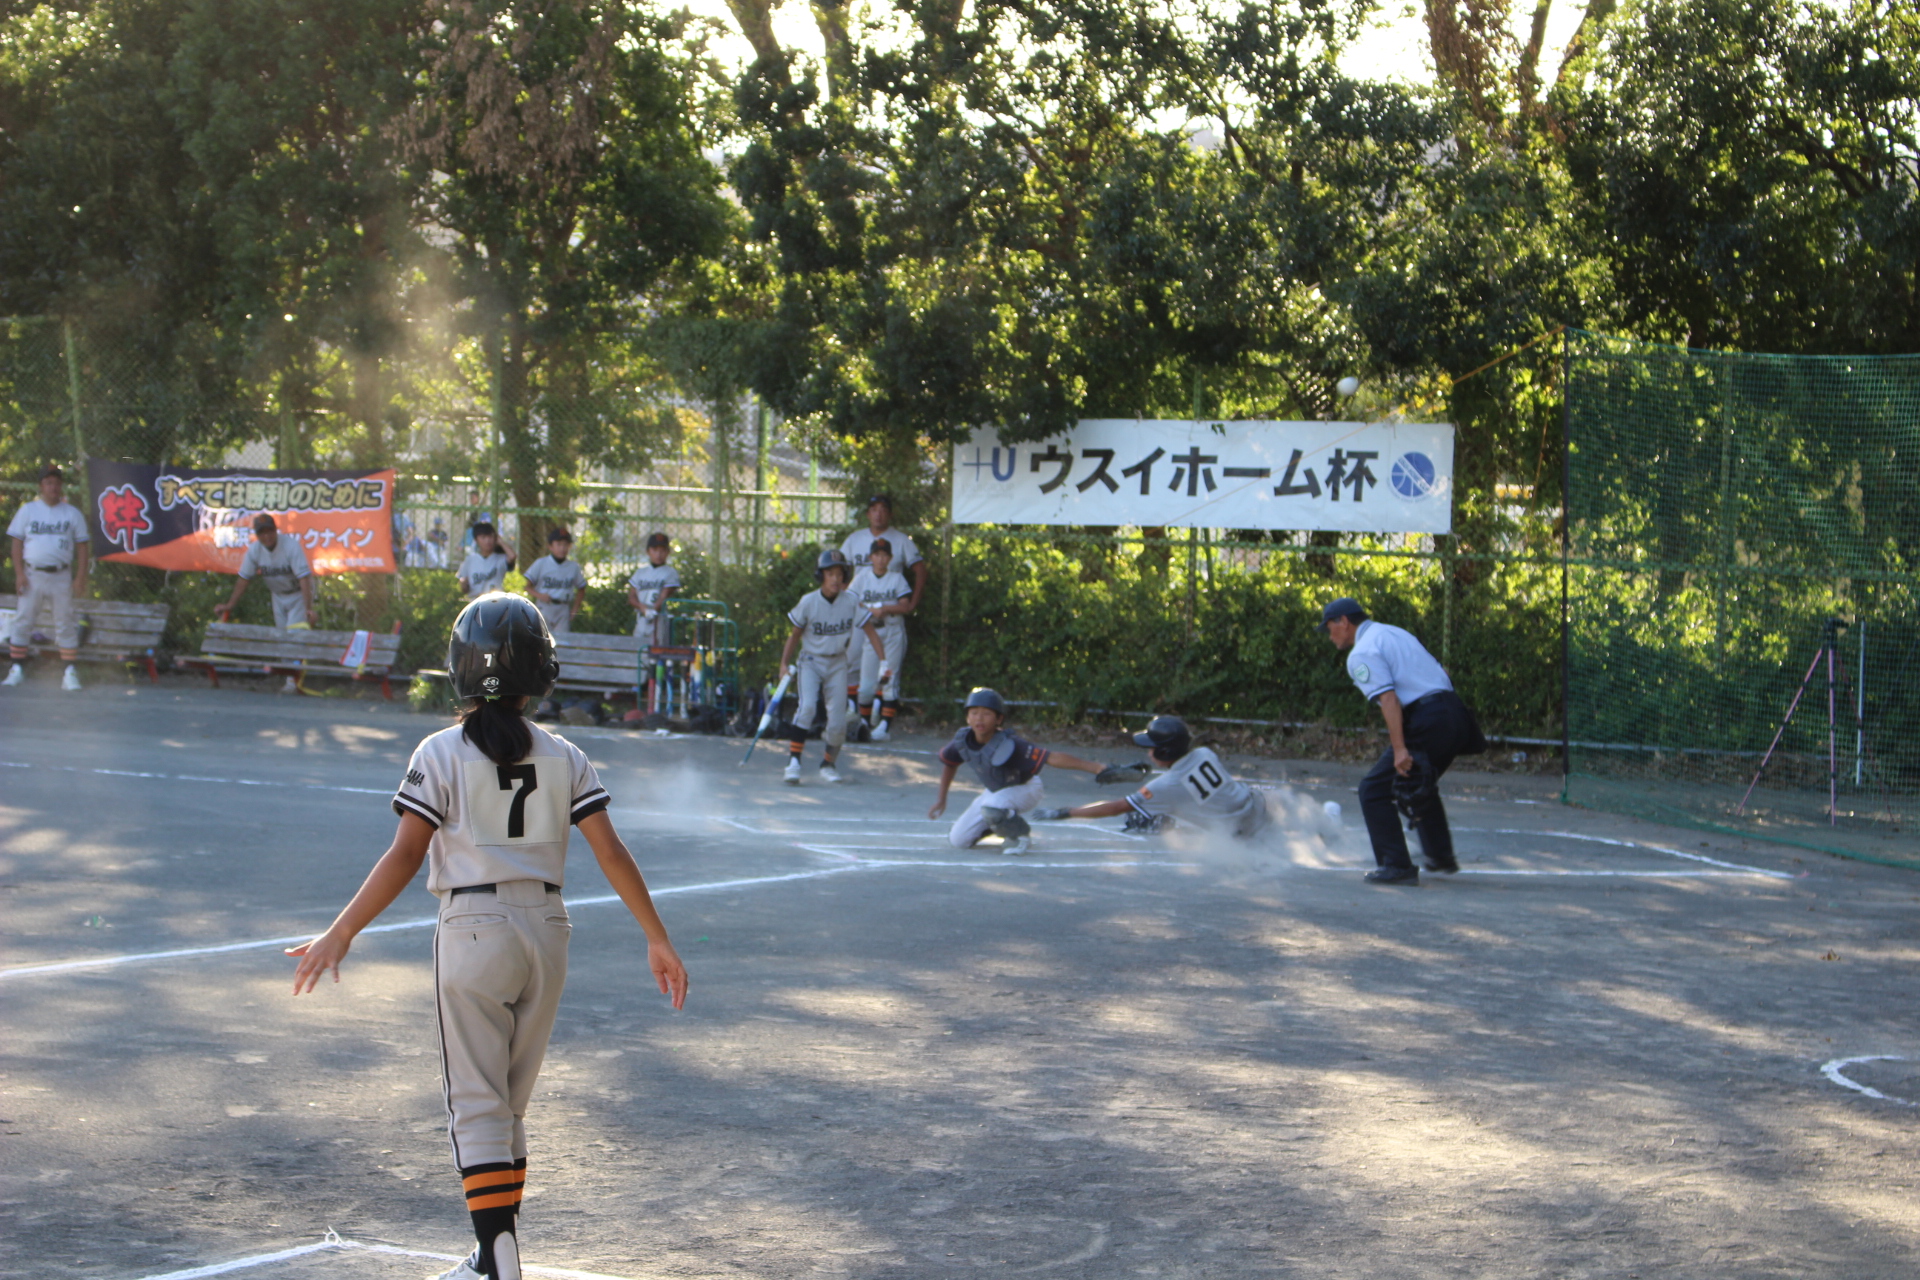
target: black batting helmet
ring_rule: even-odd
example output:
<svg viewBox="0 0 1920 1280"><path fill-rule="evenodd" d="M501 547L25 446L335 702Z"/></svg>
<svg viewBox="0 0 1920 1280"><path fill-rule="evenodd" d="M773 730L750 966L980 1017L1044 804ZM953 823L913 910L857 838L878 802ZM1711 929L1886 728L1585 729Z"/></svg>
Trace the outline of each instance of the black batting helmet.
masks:
<svg viewBox="0 0 1920 1280"><path fill-rule="evenodd" d="M843 552L837 549L830 549L821 552L817 559L815 571L816 581L823 581L826 570L833 567L840 567L849 582L852 576L851 563Z"/></svg>
<svg viewBox="0 0 1920 1280"><path fill-rule="evenodd" d="M1149 749L1163 759L1176 760L1187 754L1191 747L1191 733L1184 720L1179 717L1170 715L1157 717L1151 721L1145 732L1133 735L1133 742L1138 746Z"/></svg>
<svg viewBox="0 0 1920 1280"><path fill-rule="evenodd" d="M480 596L465 607L454 622L448 650L447 665L456 695L461 698L488 698L525 695L537 699L549 694L559 674L554 641L545 621L532 602L521 596L496 591Z"/></svg>
<svg viewBox="0 0 1920 1280"><path fill-rule="evenodd" d="M965 705L967 709L982 707L989 709L1004 718L1007 711L1007 705L1003 697L994 690L987 687L976 687L969 694Z"/></svg>

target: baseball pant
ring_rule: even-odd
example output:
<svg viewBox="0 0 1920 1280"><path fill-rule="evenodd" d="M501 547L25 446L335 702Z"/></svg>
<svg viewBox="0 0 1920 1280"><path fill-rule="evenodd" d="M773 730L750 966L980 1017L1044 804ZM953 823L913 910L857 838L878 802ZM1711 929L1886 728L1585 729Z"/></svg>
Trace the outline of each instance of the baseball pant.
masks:
<svg viewBox="0 0 1920 1280"><path fill-rule="evenodd" d="M884 700L898 700L901 668L907 646L905 626L895 628L878 628L890 676L884 688L880 688L878 678L882 660L861 633L856 633L855 642L860 644L860 656L857 700L860 706L869 706L874 699L877 690Z"/></svg>
<svg viewBox="0 0 1920 1280"><path fill-rule="evenodd" d="M13 658L24 659L33 631L33 627L43 607L51 609L55 639L64 660L72 661L76 655L79 639L79 620L74 608L72 574L68 568L48 569L29 567L27 571L27 592L19 597L10 638Z"/></svg>
<svg viewBox="0 0 1920 1280"><path fill-rule="evenodd" d="M1044 797L1044 786L1040 777L1036 776L1027 782L996 791L987 791L976 797L951 828L949 834L950 843L957 848L970 848L988 833L990 822L983 811L991 807L1023 813L1039 805Z"/></svg>
<svg viewBox="0 0 1920 1280"><path fill-rule="evenodd" d="M544 1058L566 976L570 921L559 892L549 892L540 881L501 882L494 890L445 895L434 938L436 999L451 1140L456 1168L510 1162L528 1155L524 1116Z"/></svg>
<svg viewBox="0 0 1920 1280"><path fill-rule="evenodd" d="M570 634L571 628L572 607L570 602L535 602L537 608L547 623L551 633L557 635Z"/></svg>
<svg viewBox="0 0 1920 1280"><path fill-rule="evenodd" d="M826 717L823 741L836 749L845 743L847 723L847 702L844 694L848 662L843 654L831 660L803 654L798 663L798 703L792 722L794 728L803 734L813 727L816 708L825 691Z"/></svg>
<svg viewBox="0 0 1920 1280"><path fill-rule="evenodd" d="M1437 777L1443 775L1457 756L1484 750L1484 741L1471 712L1454 691L1439 691L1403 708L1403 733L1409 752L1424 752ZM1393 751L1390 746L1359 783L1358 796L1378 866L1410 869L1412 862L1401 821L1391 794L1395 775ZM1436 793L1426 804L1416 825L1425 857L1444 864L1453 859L1454 849L1444 805Z"/></svg>
<svg viewBox="0 0 1920 1280"><path fill-rule="evenodd" d="M309 622L304 595L300 590L283 593L270 593L276 627L284 629L296 624Z"/></svg>

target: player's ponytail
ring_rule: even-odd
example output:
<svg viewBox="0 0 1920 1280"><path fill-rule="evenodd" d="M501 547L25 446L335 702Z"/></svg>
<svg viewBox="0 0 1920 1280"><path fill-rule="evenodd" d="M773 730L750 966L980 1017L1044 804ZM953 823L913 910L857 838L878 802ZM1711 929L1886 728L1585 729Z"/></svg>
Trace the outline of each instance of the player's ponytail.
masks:
<svg viewBox="0 0 1920 1280"><path fill-rule="evenodd" d="M469 700L459 713L463 736L497 765L517 764L530 753L533 743L531 731L523 714L526 699L522 697L500 697L491 699L481 698Z"/></svg>

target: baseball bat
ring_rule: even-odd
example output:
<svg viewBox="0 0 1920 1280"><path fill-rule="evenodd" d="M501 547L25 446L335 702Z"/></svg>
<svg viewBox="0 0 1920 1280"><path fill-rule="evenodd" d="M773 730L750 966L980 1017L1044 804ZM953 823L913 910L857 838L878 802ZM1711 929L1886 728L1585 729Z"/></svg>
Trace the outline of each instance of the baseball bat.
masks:
<svg viewBox="0 0 1920 1280"><path fill-rule="evenodd" d="M741 762L743 766L750 758L757 743L770 727L791 681L793 673L791 668L769 698L758 725L750 741L748 749Z"/></svg>

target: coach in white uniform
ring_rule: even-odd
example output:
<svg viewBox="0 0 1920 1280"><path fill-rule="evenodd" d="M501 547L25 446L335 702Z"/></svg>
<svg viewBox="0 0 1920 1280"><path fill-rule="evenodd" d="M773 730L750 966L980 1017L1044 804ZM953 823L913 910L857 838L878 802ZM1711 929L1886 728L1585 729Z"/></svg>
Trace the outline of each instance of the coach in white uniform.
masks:
<svg viewBox="0 0 1920 1280"><path fill-rule="evenodd" d="M1457 756L1485 751L1485 741L1472 714L1457 694L1443 668L1413 635L1401 628L1370 620L1357 600L1347 596L1325 605L1320 629L1346 656L1347 673L1362 694L1379 705L1392 743L1357 788L1362 811L1378 866L1364 877L1368 882L1417 884L1419 872L1413 865L1395 801L1396 778L1410 792L1408 803L1421 838L1425 867L1448 874L1458 870L1446 814L1436 789L1437 781Z"/></svg>
<svg viewBox="0 0 1920 1280"><path fill-rule="evenodd" d="M79 627L73 600L85 596L89 565L89 534L83 514L64 499L63 474L57 466L48 464L39 480L40 495L23 506L8 526L18 599L9 640L13 666L3 683L10 687L22 683L33 626L43 606L51 610L56 643L66 667L61 687L71 692L81 688L73 663L78 659Z"/></svg>
<svg viewBox="0 0 1920 1280"><path fill-rule="evenodd" d="M272 604L275 626L285 629L310 625L313 581L311 569L297 536L281 536L272 515L261 513L251 523L256 538L248 547L238 571L238 581L228 601L216 608L216 615L227 621L251 581L257 577L266 584Z"/></svg>

